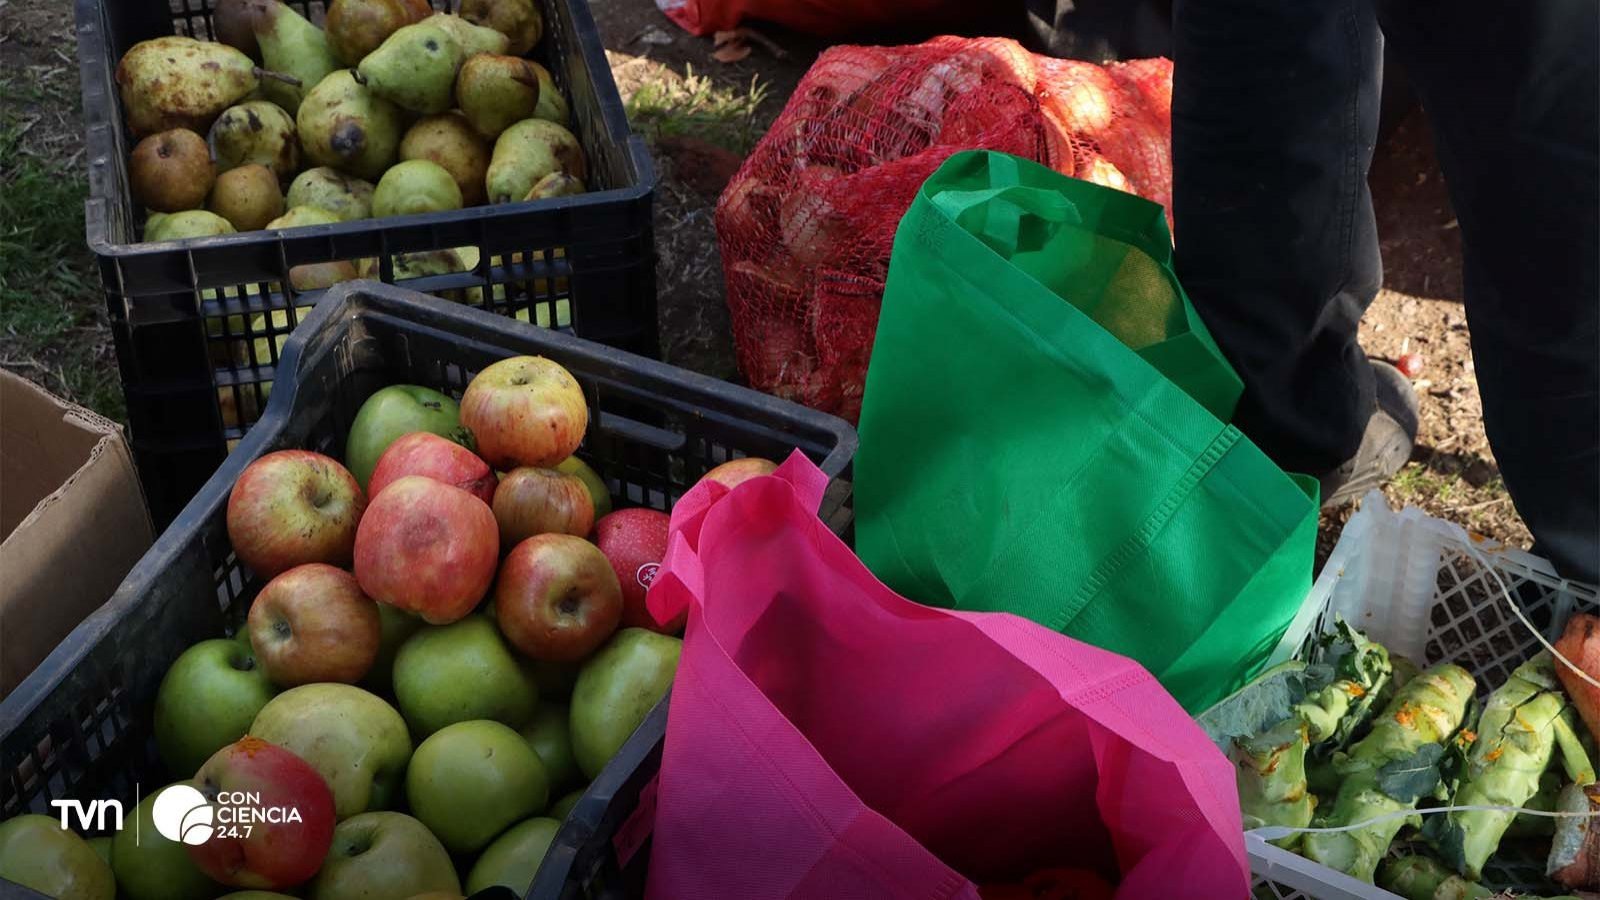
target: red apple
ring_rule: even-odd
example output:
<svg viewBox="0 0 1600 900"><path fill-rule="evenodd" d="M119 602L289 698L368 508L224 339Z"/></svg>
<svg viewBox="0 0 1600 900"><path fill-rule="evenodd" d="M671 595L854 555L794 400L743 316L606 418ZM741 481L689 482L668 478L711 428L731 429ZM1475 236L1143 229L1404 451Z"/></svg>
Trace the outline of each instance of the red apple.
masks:
<svg viewBox="0 0 1600 900"><path fill-rule="evenodd" d="M753 478L768 475L776 470L777 465L769 460L757 457L746 457L728 461L711 469L700 479L719 482L731 490L744 482Z"/></svg>
<svg viewBox="0 0 1600 900"><path fill-rule="evenodd" d="M686 613L666 625L659 625L646 607L645 599L648 587L656 574L667 548L670 518L666 513L644 508L632 508L615 511L602 518L596 525L596 544L608 560L621 585L623 604L621 627L641 627L666 634L678 634L685 624Z"/></svg>
<svg viewBox="0 0 1600 900"><path fill-rule="evenodd" d="M202 843L185 845L194 864L212 879L229 886L274 891L301 885L317 873L331 847L336 815L332 792L318 771L293 752L257 738L247 736L215 753L201 768L192 784L212 804L212 837Z"/></svg>
<svg viewBox="0 0 1600 900"><path fill-rule="evenodd" d="M283 450L264 455L246 467L232 489L225 517L230 541L239 559L262 578L270 578L297 565L315 562L349 566L357 528L366 501L354 477L336 460L318 453L301 450Z"/></svg>
<svg viewBox="0 0 1600 900"><path fill-rule="evenodd" d="M368 496L375 498L389 483L408 475L421 475L461 488L487 503L493 499L497 480L494 473L480 457L458 443L428 432L413 432L394 440L379 458L368 484Z"/></svg>
<svg viewBox="0 0 1600 900"><path fill-rule="evenodd" d="M248 611L249 640L269 679L283 688L317 682L355 683L365 676L376 658L380 646L381 622L377 605L362 592L353 574L327 564L313 563L295 567L277 576L263 588Z"/></svg>
<svg viewBox="0 0 1600 900"><path fill-rule="evenodd" d="M562 662L576 661L592 653L615 631L621 618L622 602L620 583L603 553L594 545L579 537L562 534L544 534L527 539L515 547L503 563L495 589L494 603L495 617L505 637L520 651L535 659Z"/></svg>
<svg viewBox="0 0 1600 900"><path fill-rule="evenodd" d="M543 357L522 356L499 361L482 370L469 384L460 402L460 422L473 434L479 454L494 468L507 471L519 466L553 467L572 455L582 441L588 422L588 410L581 386L565 368Z"/></svg>
<svg viewBox="0 0 1600 900"><path fill-rule="evenodd" d="M507 549L536 534L561 533L582 537L588 535L594 525L594 507L591 492L579 476L545 468L521 467L511 471L500 482L493 495L492 508L499 527L501 546Z"/></svg>
<svg viewBox="0 0 1600 900"><path fill-rule="evenodd" d="M497 526L489 505L467 491L424 476L405 476L389 484L367 510L356 537L354 573L362 589L370 598L415 614L431 624L446 624L464 617L482 600L493 580L499 553Z"/></svg>

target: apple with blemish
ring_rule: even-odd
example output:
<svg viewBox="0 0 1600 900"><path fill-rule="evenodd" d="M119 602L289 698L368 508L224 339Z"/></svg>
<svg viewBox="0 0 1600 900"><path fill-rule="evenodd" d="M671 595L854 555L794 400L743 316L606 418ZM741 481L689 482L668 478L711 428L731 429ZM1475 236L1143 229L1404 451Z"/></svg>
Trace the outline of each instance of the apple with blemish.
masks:
<svg viewBox="0 0 1600 900"><path fill-rule="evenodd" d="M521 652L537 660L567 662L582 659L599 647L617 628L622 612L621 588L608 560L594 544L573 535L546 534L532 537L515 546L502 565L494 593L495 617L504 636Z"/></svg>
<svg viewBox="0 0 1600 900"><path fill-rule="evenodd" d="M248 628L251 646L273 683L285 687L318 682L356 683L368 673L378 654L382 627L377 604L365 595L353 575L342 569L319 562L296 567L275 577L263 588L248 612Z"/></svg>
<svg viewBox="0 0 1600 900"><path fill-rule="evenodd" d="M579 476L545 468L519 467L508 473L493 491L492 508L499 527L501 546L507 549L534 535L552 533L587 536L594 527L594 507L590 490Z"/></svg>
<svg viewBox="0 0 1600 900"><path fill-rule="evenodd" d="M470 382L460 401L460 421L473 435L479 454L493 467L506 472L520 466L553 467L570 457L583 439L588 423L588 408L581 386L566 368L544 357L524 356L502 360L485 368Z"/></svg>
<svg viewBox="0 0 1600 900"><path fill-rule="evenodd" d="M373 599L415 614L430 624L444 624L464 618L484 598L494 578L499 555L498 527L489 505L467 491L418 474L394 480L376 497L363 518L355 540L355 576L363 591Z"/></svg>
<svg viewBox="0 0 1600 900"><path fill-rule="evenodd" d="M305 450L283 450L264 455L245 468L232 488L225 516L230 544L241 561L262 578L271 578L300 564L320 562L344 567L350 564L358 525L367 503L351 472L329 456Z"/></svg>
<svg viewBox="0 0 1600 900"><path fill-rule="evenodd" d="M391 443L379 458L368 484L368 496L375 497L392 482L408 475L420 475L458 487L489 503L495 495L497 479L494 473L480 457L460 444L429 432L420 431L404 435Z"/></svg>
<svg viewBox="0 0 1600 900"><path fill-rule="evenodd" d="M249 827L233 827L223 822L209 840L185 847L198 868L214 880L234 887L276 890L300 885L314 877L330 847L335 825L335 802L330 788L317 770L290 750L248 735L214 754L195 775L194 786L213 804L230 797L251 796L254 808L269 811L264 821L248 822ZM221 806L231 807L237 804L222 801ZM275 822L270 811L279 810Z"/></svg>

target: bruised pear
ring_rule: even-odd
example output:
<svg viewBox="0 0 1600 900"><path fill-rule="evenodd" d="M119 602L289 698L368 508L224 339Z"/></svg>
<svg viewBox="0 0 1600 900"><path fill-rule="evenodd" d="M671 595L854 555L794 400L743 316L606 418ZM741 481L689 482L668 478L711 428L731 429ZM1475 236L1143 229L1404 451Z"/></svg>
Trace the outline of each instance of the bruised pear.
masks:
<svg viewBox="0 0 1600 900"><path fill-rule="evenodd" d="M328 44L324 32L286 4L274 0L253 22L262 58L267 68L294 76L300 82L297 86L275 81L264 82L261 93L293 115L296 111L305 94L329 74L342 66Z"/></svg>
<svg viewBox="0 0 1600 900"><path fill-rule="evenodd" d="M323 224L336 224L341 221L337 215L319 207L311 206L296 206L264 225L266 229L271 230Z"/></svg>
<svg viewBox="0 0 1600 900"><path fill-rule="evenodd" d="M357 69L358 77L372 92L411 112L426 114L440 113L450 108L453 88L462 57L460 46L446 31L430 24L423 23L401 27L387 38L382 45L363 59Z"/></svg>
<svg viewBox="0 0 1600 900"><path fill-rule="evenodd" d="M373 198L373 213L376 218L460 209L463 205L461 192L451 174L438 164L428 160L411 160L397 164L385 172L377 186Z"/></svg>
<svg viewBox="0 0 1600 900"><path fill-rule="evenodd" d="M489 149L486 143L461 114L449 112L422 118L410 128L402 139L399 154L401 160L429 160L439 165L452 176L461 192L463 206L481 205L485 199L484 179L489 161Z"/></svg>
<svg viewBox="0 0 1600 900"><path fill-rule="evenodd" d="M396 254L392 259L393 281L398 284L407 280L431 276L471 272L477 268L481 258L478 248L469 246ZM456 302L476 306L483 304L483 289L478 286L463 289L430 290L433 295ZM363 261L362 277L376 279L381 276L377 259Z"/></svg>
<svg viewBox="0 0 1600 900"><path fill-rule="evenodd" d="M539 78L540 88L538 105L533 114L534 117L559 124L570 129L571 125L569 108L567 102L556 85L550 72L543 65L529 62Z"/></svg>
<svg viewBox="0 0 1600 900"><path fill-rule="evenodd" d="M152 242L221 235L235 233L235 228L227 220L207 210L188 210L153 218L146 225L145 240Z"/></svg>
<svg viewBox="0 0 1600 900"><path fill-rule="evenodd" d="M314 165L331 167L366 180L376 179L395 160L402 131L402 120L399 108L358 82L351 70L340 70L329 75L306 95L297 114L297 123L304 154Z"/></svg>
<svg viewBox="0 0 1600 900"><path fill-rule="evenodd" d="M261 164L247 164L222 173L218 177L208 202L208 209L227 220L238 231L251 231L261 229L284 213L284 199L276 174Z"/></svg>
<svg viewBox="0 0 1600 900"><path fill-rule="evenodd" d="M556 172L545 176L536 182L524 199L530 201L555 197L581 194L585 192L584 184L580 179L562 172Z"/></svg>
<svg viewBox="0 0 1600 900"><path fill-rule="evenodd" d="M166 36L136 43L121 59L115 75L130 132L139 137L174 128L186 128L203 134L219 114L257 89L259 85L258 71L250 57L232 46L180 36Z"/></svg>
<svg viewBox="0 0 1600 900"><path fill-rule="evenodd" d="M149 209L159 212L175 212L202 207L215 179L215 171L205 139L186 129L171 129L145 138L138 143L130 156L129 165L130 186L135 200Z"/></svg>
<svg viewBox="0 0 1600 900"><path fill-rule="evenodd" d="M340 221L351 221L371 217L371 203L374 187L370 182L349 176L329 167L319 167L304 171L293 180L287 194L286 201L290 208L305 206L323 209L337 216Z"/></svg>
<svg viewBox="0 0 1600 900"><path fill-rule="evenodd" d="M509 38L498 31L472 23L458 16L445 13L435 13L422 21L436 26L451 34L461 48L464 59L481 53L496 54L505 54L509 45Z"/></svg>
<svg viewBox="0 0 1600 900"><path fill-rule="evenodd" d="M581 179L586 176L586 167L582 150L575 136L561 125L539 119L527 119L510 126L496 141L492 158L486 176L486 190L491 203L517 202L525 198L537 183L547 175L559 172Z"/></svg>
<svg viewBox="0 0 1600 900"><path fill-rule="evenodd" d="M525 54L537 44L543 33L543 19L535 0L462 0L460 11L461 17L474 24L495 29L508 37L508 52L517 55Z"/></svg>
<svg viewBox="0 0 1600 900"><path fill-rule="evenodd" d="M335 54L346 66L355 67L366 56L380 46L391 34L414 21L414 10L403 0L332 0L327 9L325 20L325 29L328 43Z"/></svg>
<svg viewBox="0 0 1600 900"><path fill-rule="evenodd" d="M220 115L211 128L209 142L218 170L223 172L251 163L267 166L282 182L290 179L299 169L300 149L293 118L284 109L269 101L257 100L231 107Z"/></svg>
<svg viewBox="0 0 1600 900"><path fill-rule="evenodd" d="M534 116L540 96L540 82L535 64L516 56L481 54L470 58L462 65L455 87L457 104L472 126L486 138L494 139L514 123Z"/></svg>

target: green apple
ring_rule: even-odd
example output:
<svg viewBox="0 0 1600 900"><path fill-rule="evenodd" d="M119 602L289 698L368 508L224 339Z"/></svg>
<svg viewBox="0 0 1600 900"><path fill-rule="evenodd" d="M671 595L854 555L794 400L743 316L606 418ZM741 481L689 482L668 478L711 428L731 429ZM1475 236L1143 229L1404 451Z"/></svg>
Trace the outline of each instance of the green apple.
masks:
<svg viewBox="0 0 1600 900"><path fill-rule="evenodd" d="M503 724L487 719L450 724L423 741L418 747L406 774L406 795L414 814L452 852L469 853L482 849L509 825L544 810L549 800L549 783L541 760L520 734Z"/></svg>
<svg viewBox="0 0 1600 900"><path fill-rule="evenodd" d="M471 869L466 880L466 890L469 895L496 886L508 887L520 897L527 893L549 847L560 828L560 822L553 818L535 817L519 823L506 831L485 849Z"/></svg>
<svg viewBox="0 0 1600 900"><path fill-rule="evenodd" d="M434 433L471 447L467 433L460 425L458 403L448 396L430 388L413 385L391 385L377 391L363 403L352 424L346 444L345 464L365 491L378 459L391 442L407 433L422 431Z"/></svg>
<svg viewBox="0 0 1600 900"><path fill-rule="evenodd" d="M581 770L589 779L596 777L670 688L682 648L682 640L640 628L623 628L582 665L571 699L570 730L573 752Z"/></svg>
<svg viewBox="0 0 1600 900"><path fill-rule="evenodd" d="M571 456L556 466L557 471L575 475L581 479L590 493L594 508L593 520L597 522L612 510L612 500L608 489L604 481L595 470L577 456Z"/></svg>
<svg viewBox="0 0 1600 900"><path fill-rule="evenodd" d="M61 828L58 820L43 815L24 814L0 823L0 878L32 889L46 896L63 900L114 900L116 885L111 868L85 840L72 831Z"/></svg>
<svg viewBox="0 0 1600 900"><path fill-rule="evenodd" d="M348 684L317 683L297 687L278 695L261 710L249 730L250 735L291 750L323 775L334 795L337 816L342 820L368 810L388 808L396 802L413 746L404 721L395 709L376 695Z"/></svg>
<svg viewBox="0 0 1600 900"><path fill-rule="evenodd" d="M475 613L450 624L423 627L402 644L393 663L393 684L398 706L417 737L425 737L449 725L470 720L491 719L517 729L531 721L539 702L538 687L528 665L514 654L491 620Z"/></svg>
<svg viewBox="0 0 1600 900"><path fill-rule="evenodd" d="M331 847L321 870L311 883L307 896L312 900L384 900L409 897L431 891L460 893L460 882L449 854L423 823L410 816L394 812L368 812L351 817L336 826Z"/></svg>
<svg viewBox="0 0 1600 900"><path fill-rule="evenodd" d="M112 866L119 895L128 900L206 900L222 893L226 888L207 877L192 861L184 844L169 840L156 829L152 816L152 810L160 789L146 796L133 811L132 819L113 837Z"/></svg>
<svg viewBox="0 0 1600 900"><path fill-rule="evenodd" d="M395 657L401 645L425 624L419 617L386 603L379 603L380 633L379 652L371 668L361 682L361 686L382 696L393 696L393 681L392 676Z"/></svg>
<svg viewBox="0 0 1600 900"><path fill-rule="evenodd" d="M580 780L581 776L573 755L569 731L569 711L563 704L543 704L529 723L521 729L521 733L544 764L552 792L564 789Z"/></svg>
<svg viewBox="0 0 1600 900"><path fill-rule="evenodd" d="M258 712L271 700L276 691L248 643L221 638L198 643L183 652L168 670L159 687L154 704L153 729L159 753L171 776L185 779L191 777L213 753L244 736Z"/></svg>
<svg viewBox="0 0 1600 900"><path fill-rule="evenodd" d="M587 784L570 792L553 803L548 811L547 815L558 820L565 820L571 813L587 789Z"/></svg>

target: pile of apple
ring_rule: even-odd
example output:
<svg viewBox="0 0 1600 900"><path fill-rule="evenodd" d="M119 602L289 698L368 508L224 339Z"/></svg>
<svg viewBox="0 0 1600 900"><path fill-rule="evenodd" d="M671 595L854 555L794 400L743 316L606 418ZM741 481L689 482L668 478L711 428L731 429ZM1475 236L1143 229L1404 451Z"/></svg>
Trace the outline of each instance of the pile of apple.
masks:
<svg viewBox="0 0 1600 900"><path fill-rule="evenodd" d="M666 549L669 516L647 508L615 510L603 479L574 455L588 427L588 408L577 380L552 360L524 355L491 364L471 381L460 402L424 387L397 384L378 391L360 408L347 439L345 463L306 450L280 450L251 462L232 488L225 519L234 553L264 583L237 638L205 640L183 652L166 673L153 706L156 745L169 773L214 800L241 791L258 792L262 806L295 807L299 822L254 824L248 834L222 829L194 846L167 840L153 826L153 790L116 837L94 839L106 862L50 817L24 816L0 824L0 875L58 896L138 900L202 900L236 887L238 900L263 900L291 888L311 900L454 899L498 884L525 893L565 815L670 687L680 653L683 622L657 623L645 606L645 592ZM770 461L745 457L704 475L730 487L776 468Z"/></svg>

